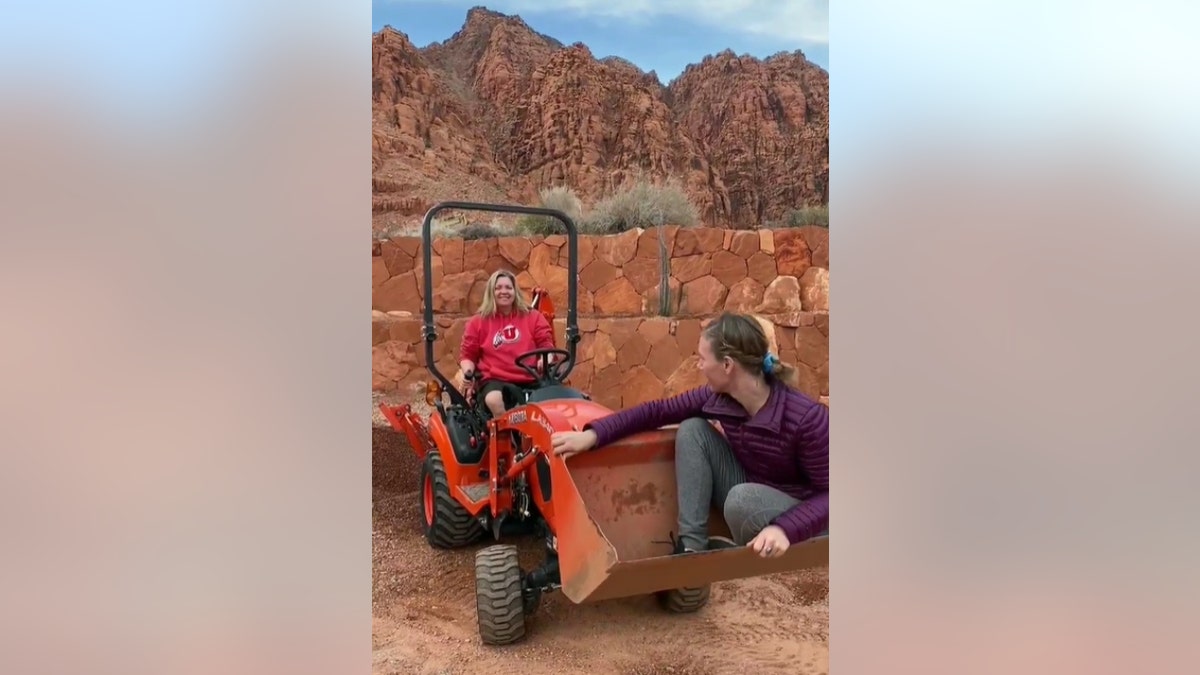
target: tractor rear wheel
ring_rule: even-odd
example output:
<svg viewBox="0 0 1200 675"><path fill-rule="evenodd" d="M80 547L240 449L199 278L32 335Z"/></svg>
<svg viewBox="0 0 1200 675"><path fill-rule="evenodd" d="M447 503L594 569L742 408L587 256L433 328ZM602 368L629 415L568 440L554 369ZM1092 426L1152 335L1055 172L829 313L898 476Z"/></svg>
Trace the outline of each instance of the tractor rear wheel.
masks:
<svg viewBox="0 0 1200 675"><path fill-rule="evenodd" d="M484 645L507 645L520 640L525 634L526 601L522 591L522 574L519 564L517 548L511 545L492 545L477 552L475 565L478 629Z"/></svg>
<svg viewBox="0 0 1200 675"><path fill-rule="evenodd" d="M706 585L696 588L687 588L673 589L659 593L658 598L663 607L673 613L689 613L697 611L707 605L711 591L711 585Z"/></svg>
<svg viewBox="0 0 1200 675"><path fill-rule="evenodd" d="M472 543L484 535L484 528L451 494L443 462L437 449L432 449L426 454L421 472L421 481L423 528L426 539L434 547L447 549L461 547Z"/></svg>

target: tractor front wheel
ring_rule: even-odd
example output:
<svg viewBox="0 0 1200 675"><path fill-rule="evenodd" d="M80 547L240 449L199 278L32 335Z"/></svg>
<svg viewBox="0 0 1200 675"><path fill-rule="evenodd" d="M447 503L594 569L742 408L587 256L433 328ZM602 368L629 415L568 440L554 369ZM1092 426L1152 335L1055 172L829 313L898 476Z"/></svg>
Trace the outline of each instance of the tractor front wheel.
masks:
<svg viewBox="0 0 1200 675"><path fill-rule="evenodd" d="M452 496L442 460L437 449L432 449L426 454L421 473L421 499L424 533L427 540L434 547L446 549L461 547L473 543L485 533L482 525Z"/></svg>
<svg viewBox="0 0 1200 675"><path fill-rule="evenodd" d="M517 548L511 545L492 545L477 552L475 566L478 627L483 643L490 645L507 645L520 640L525 634L526 601L522 591L522 574L519 564Z"/></svg>
<svg viewBox="0 0 1200 675"><path fill-rule="evenodd" d="M711 591L711 585L705 585L697 588L683 588L660 592L657 597L664 608L673 613L689 613L697 611L707 605Z"/></svg>

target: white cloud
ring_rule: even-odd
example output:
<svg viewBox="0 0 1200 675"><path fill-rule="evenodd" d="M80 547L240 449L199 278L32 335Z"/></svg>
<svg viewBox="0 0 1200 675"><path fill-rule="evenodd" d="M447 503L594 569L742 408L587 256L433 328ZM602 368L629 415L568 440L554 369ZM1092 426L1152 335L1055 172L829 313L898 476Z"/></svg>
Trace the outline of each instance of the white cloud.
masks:
<svg viewBox="0 0 1200 675"><path fill-rule="evenodd" d="M661 18L675 17L691 19L711 26L738 31L786 42L824 45L828 45L828 0L556 0L552 3L542 0L480 0L471 4L484 4L495 11L507 13L523 13L530 16L551 11L555 12L570 11L583 16L611 18L638 22ZM467 4L456 0L441 0L448 4Z"/></svg>

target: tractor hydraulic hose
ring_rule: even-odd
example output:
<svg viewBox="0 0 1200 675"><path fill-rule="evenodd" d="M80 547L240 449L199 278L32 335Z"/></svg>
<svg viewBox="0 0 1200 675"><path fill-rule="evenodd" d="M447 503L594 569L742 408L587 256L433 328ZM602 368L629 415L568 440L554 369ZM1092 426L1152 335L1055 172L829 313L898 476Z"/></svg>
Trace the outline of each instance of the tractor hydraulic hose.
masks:
<svg viewBox="0 0 1200 675"><path fill-rule="evenodd" d="M505 480L510 481L514 480L528 469L537 459L539 452L534 449L527 453L509 469L505 474Z"/></svg>

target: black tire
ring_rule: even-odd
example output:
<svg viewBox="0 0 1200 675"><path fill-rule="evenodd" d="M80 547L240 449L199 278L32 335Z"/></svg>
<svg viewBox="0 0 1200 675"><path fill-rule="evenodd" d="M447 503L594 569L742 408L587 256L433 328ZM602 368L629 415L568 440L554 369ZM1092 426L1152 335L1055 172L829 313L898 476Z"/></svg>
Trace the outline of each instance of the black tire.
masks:
<svg viewBox="0 0 1200 675"><path fill-rule="evenodd" d="M511 545L492 545L477 552L475 565L478 630L483 643L489 645L507 645L518 641L525 636L525 599L522 592L522 576L516 547Z"/></svg>
<svg viewBox="0 0 1200 675"><path fill-rule="evenodd" d="M662 592L658 594L659 601L666 610L673 613L691 613L697 611L707 605L711 595L711 585L706 585L696 588L681 588Z"/></svg>
<svg viewBox="0 0 1200 675"><path fill-rule="evenodd" d="M422 467L420 484L421 488L422 524L425 537L431 546L444 549L458 548L475 542L486 532L477 519L471 516L451 495L442 459L438 451L434 448L426 454Z"/></svg>

